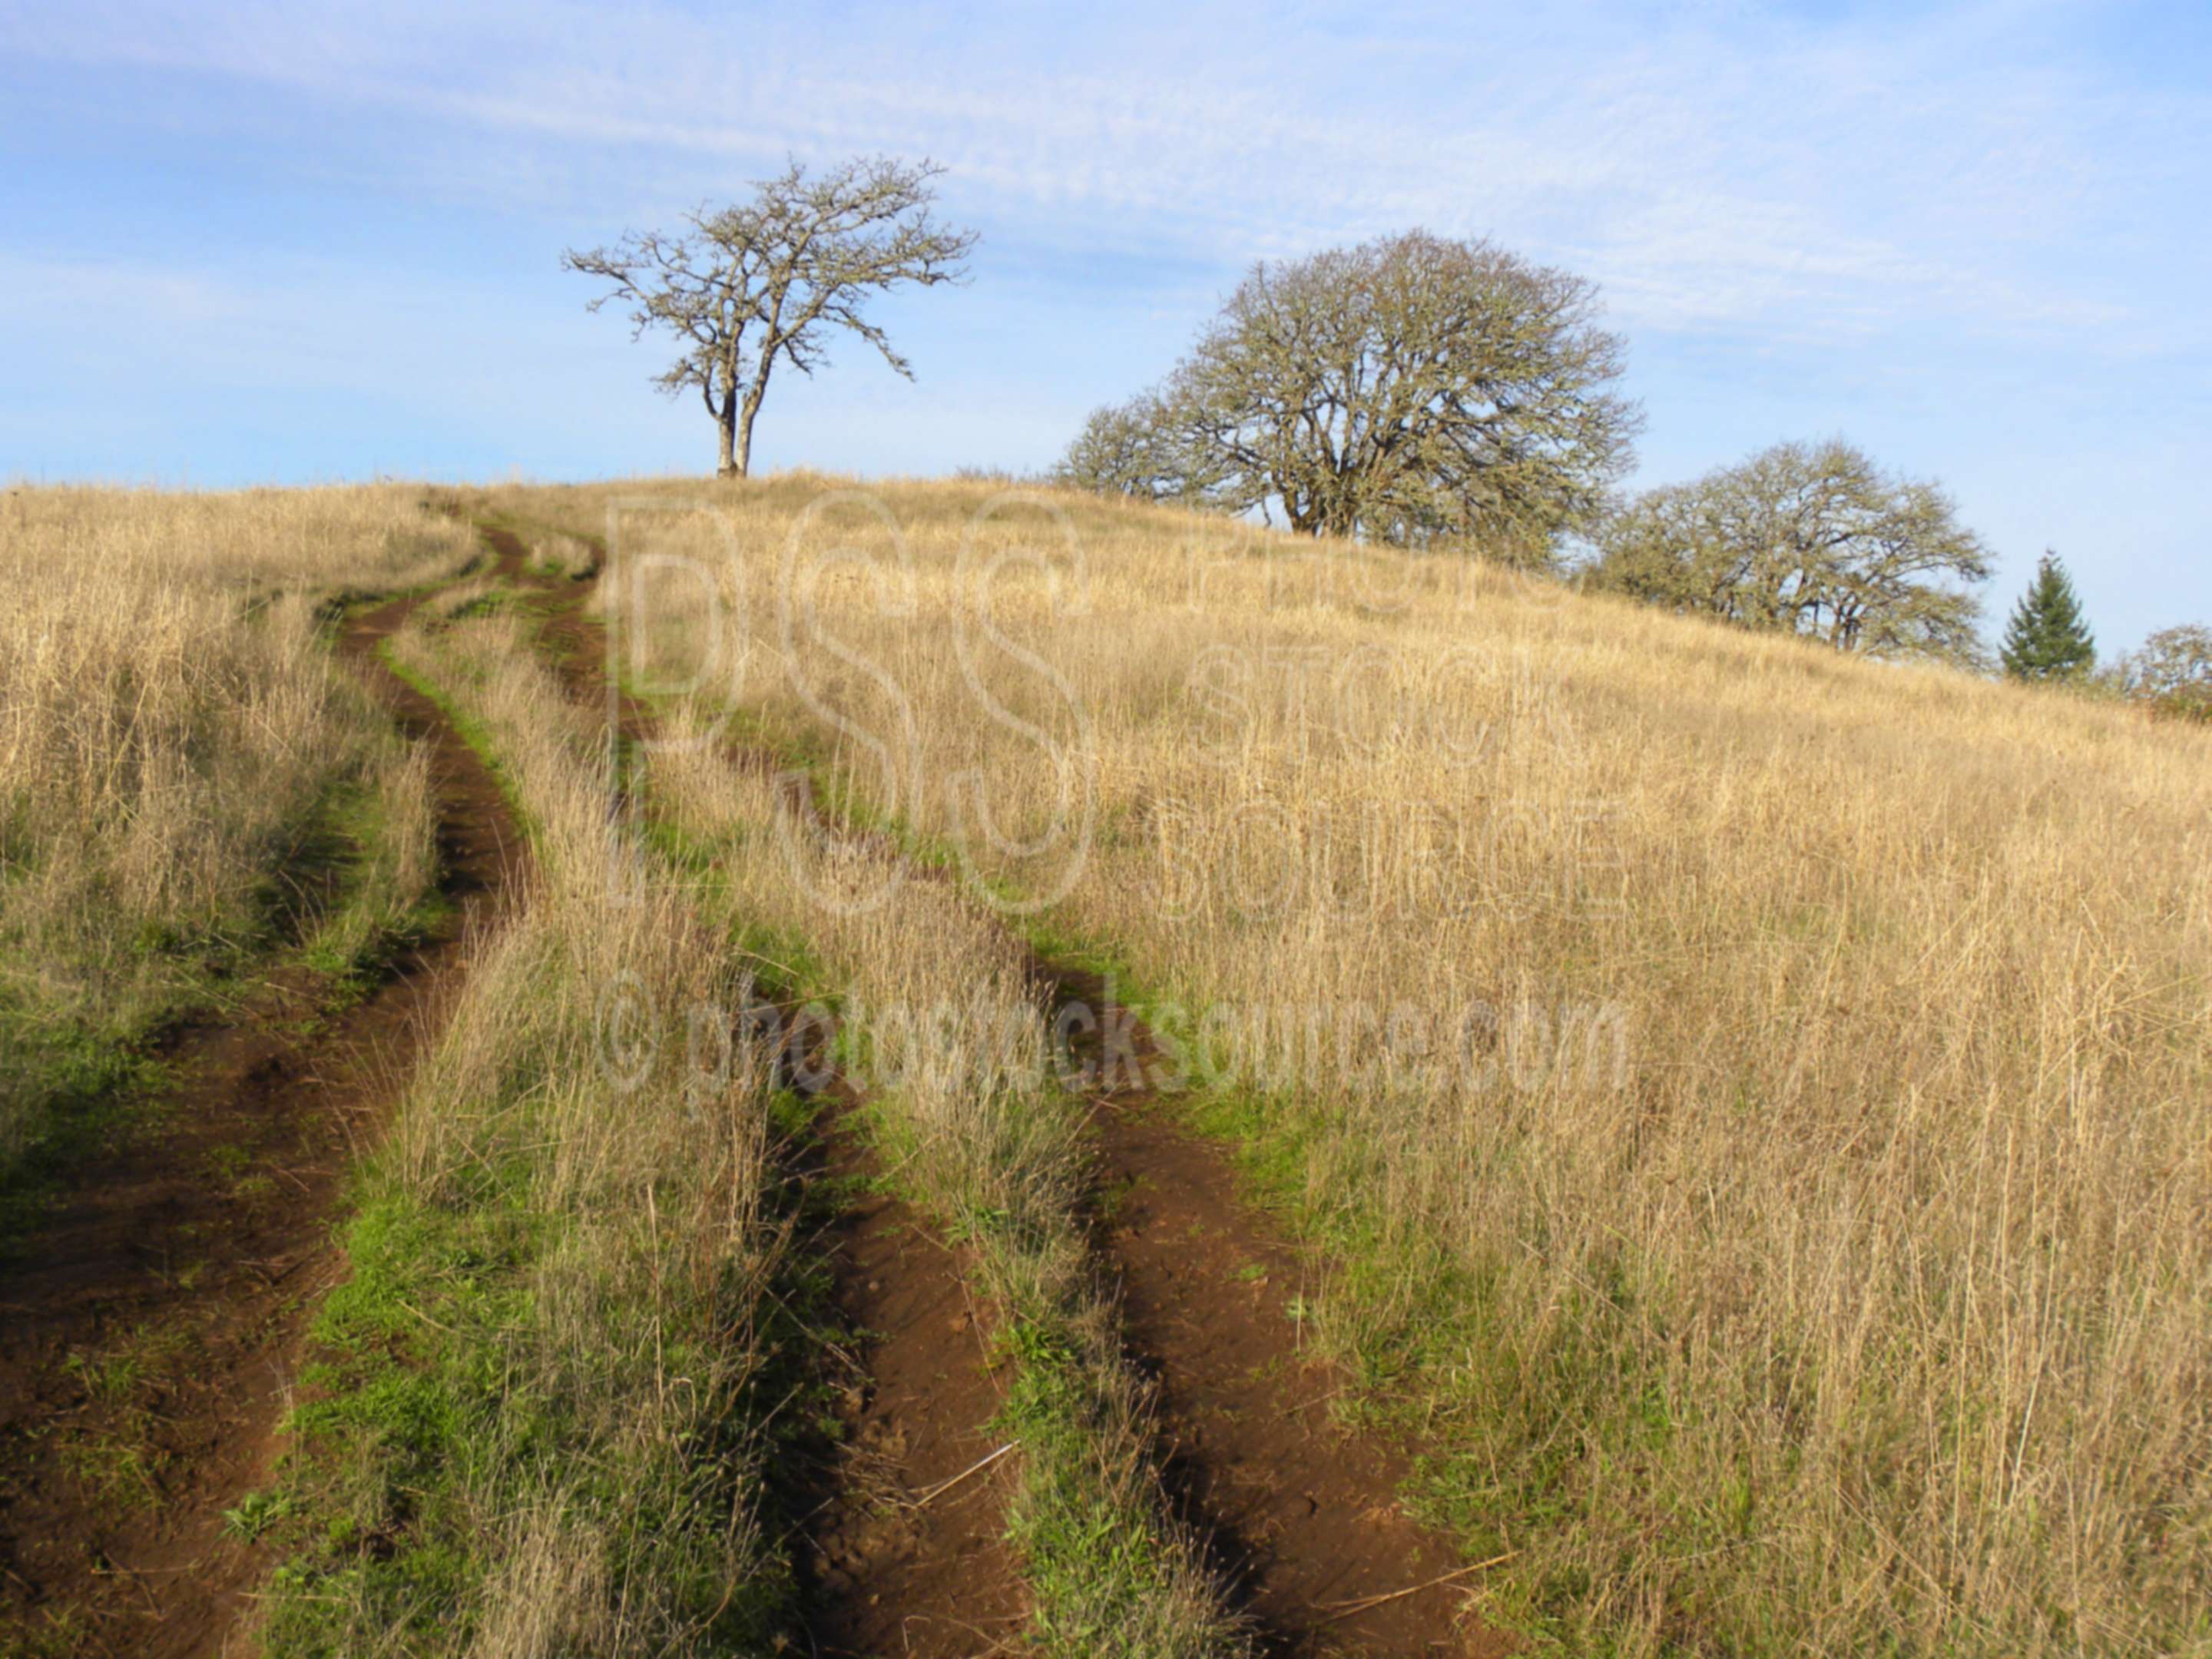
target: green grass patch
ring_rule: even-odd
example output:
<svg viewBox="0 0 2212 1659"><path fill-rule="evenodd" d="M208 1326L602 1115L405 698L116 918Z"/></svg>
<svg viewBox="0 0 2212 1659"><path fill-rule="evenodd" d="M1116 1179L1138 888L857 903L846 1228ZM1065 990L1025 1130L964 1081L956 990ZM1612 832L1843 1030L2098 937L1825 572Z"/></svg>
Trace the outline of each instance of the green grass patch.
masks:
<svg viewBox="0 0 2212 1659"><path fill-rule="evenodd" d="M997 1421L1000 1429L1021 1445L1024 1461L1019 1491L1008 1515L1008 1535L1023 1557L1034 1599L1033 1638L1045 1651L1079 1659L1094 1656L1216 1651L1199 1629L1160 1627L1160 1611L1178 1597L1178 1573L1188 1571L1164 1539L1158 1495L1144 1467L1127 1458L1123 1401L1101 1388L1098 1368L1075 1333L1044 1310L1042 1319L1015 1319L999 1334L1000 1348L1014 1361L1013 1380Z"/></svg>
<svg viewBox="0 0 2212 1659"><path fill-rule="evenodd" d="M331 781L298 828L241 917L229 925L146 924L132 939L126 991L118 999L78 998L74 1010L58 1009L30 988L0 990L0 1087L9 1094L12 1120L27 1126L11 1158L0 1165L0 1261L15 1252L85 1164L157 1120L174 1073L160 1051L167 1036L193 1018L234 1018L252 1006L255 985L273 975L301 967L318 975L314 1018L322 1018L363 995L401 954L439 924L444 902L435 892L399 891L393 837L406 830L387 823L380 793L367 780L349 775Z"/></svg>
<svg viewBox="0 0 2212 1659"><path fill-rule="evenodd" d="M648 1216L583 1213L544 1198L548 1146L534 1110L576 1055L575 1033L519 1034L462 1168L426 1187L384 1157L370 1174L344 1243L351 1276L330 1296L314 1327L318 1358L291 1425L300 1443L264 1520L286 1553L271 1584L270 1650L307 1656L353 1655L372 1642L422 1654L466 1653L495 1620L517 1619L538 1555L569 1575L568 1629L593 1631L637 1589L653 1652L759 1653L788 1626L793 1584L781 1559L752 1540L761 1510L761 1450L769 1424L805 1416L788 1376L774 1364L732 1363L732 1337L764 1353L805 1346L738 1273L673 1297L653 1287L680 1270ZM668 1435L637 1431L638 1402L665 1401L672 1386L684 1390ZM430 1097L411 1103L418 1112L479 1111L488 1103Z"/></svg>
<svg viewBox="0 0 2212 1659"><path fill-rule="evenodd" d="M283 1553L269 1599L268 1648L288 1654L640 1651L692 1656L793 1651L796 1586L786 1549L787 1450L821 1433L830 1396L819 1368L827 1270L790 1246L818 1196L788 1166L812 1126L812 1109L742 1066L726 1091L702 1097L673 1060L623 1082L605 1071L594 1001L611 975L655 962L633 908L588 881L550 890L511 919L471 980L439 1048L426 1059L391 1141L367 1170L344 1243L351 1274L321 1310L292 1455L258 1523ZM441 708L496 777L543 860L556 861L588 830L568 785L505 763L498 730L478 720L472 694L497 665L439 651L419 674L392 665ZM744 989L737 967L702 943L652 985L656 1004L733 1006ZM649 847L655 903L694 878ZM562 817L558 836L535 812L534 787Z"/></svg>
<svg viewBox="0 0 2212 1659"><path fill-rule="evenodd" d="M378 655L386 666L404 683L432 702L474 755L484 765L516 819L518 829L526 838L535 839L538 832L516 781L488 729L471 714L465 703L452 696L441 684L401 662L390 638L379 641Z"/></svg>

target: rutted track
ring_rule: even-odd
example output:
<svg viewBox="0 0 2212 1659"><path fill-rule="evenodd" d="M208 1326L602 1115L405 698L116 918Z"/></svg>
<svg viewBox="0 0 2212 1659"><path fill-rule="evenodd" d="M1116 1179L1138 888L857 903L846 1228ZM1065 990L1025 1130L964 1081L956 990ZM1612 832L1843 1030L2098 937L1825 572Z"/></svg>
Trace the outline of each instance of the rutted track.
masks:
<svg viewBox="0 0 2212 1659"><path fill-rule="evenodd" d="M988 1427L1003 1399L987 1346L989 1328L971 1304L960 1257L914 1207L882 1188L875 1154L854 1122L861 1102L834 1075L821 1090L823 1143L806 1178L848 1182L860 1191L824 1218L811 1249L829 1266L840 1323L854 1335L836 1387L837 1444L817 1448L820 1462L785 1483L804 1498L797 1563L814 1650L824 1656L959 1659L1016 1647L1027 1619L1025 1591L1004 1537L1005 1468ZM608 680L605 629L582 611L589 583L534 582L544 615L539 635L549 665L576 702L607 711L626 744L649 739L655 726L651 711ZM529 550L510 530L482 526L504 574L522 570Z"/></svg>
<svg viewBox="0 0 2212 1659"><path fill-rule="evenodd" d="M954 1659L1016 1646L1027 1619L1026 1593L1003 1536L1004 1467L988 1426L1002 1400L986 1347L988 1326L971 1301L961 1259L914 1208L871 1180L825 1237L842 1319L860 1335L854 1382L838 1404L843 1448L825 1475L826 1492L807 1528L814 1554L801 1565L812 1593L811 1632L824 1655L914 1655L919 1659ZM833 1170L866 1178L879 1175L872 1152L845 1120L859 1103L839 1091L831 1127Z"/></svg>
<svg viewBox="0 0 2212 1659"><path fill-rule="evenodd" d="M1453 1588L1472 1574L1443 1540L1410 1521L1397 1502L1411 1464L1399 1449L1338 1427L1328 1411L1346 1380L1300 1349L1293 1307L1316 1266L1240 1199L1237 1176L1219 1146L1176 1123L1153 1080L1176 1070L1146 1027L1097 975L1037 959L1035 969L1057 1010L1081 1007L1073 1062L1099 1079L1094 1099L1101 1187L1115 1196L1097 1221L1098 1243L1115 1279L1133 1361L1158 1383L1170 1488L1188 1506L1192 1523L1206 1527L1271 1654L1488 1655L1504 1650L1493 1635L1460 1618L1464 1597Z"/></svg>
<svg viewBox="0 0 2212 1659"><path fill-rule="evenodd" d="M430 757L447 919L400 957L369 994L337 1014L317 1019L319 981L303 970L282 975L240 1018L178 1033L165 1056L183 1080L151 1127L78 1175L68 1198L0 1273L0 1626L58 1651L131 1653L139 1659L194 1659L229 1648L265 1563L259 1550L227 1534L224 1512L270 1480L309 1311L342 1269L331 1228L353 1153L376 1138L411 1062L441 1028L468 966L471 942L522 889L524 846L494 778L431 702L390 672L375 649L421 602L410 595L349 617L337 650ZM235 1160L242 1150L265 1181L243 1199Z"/></svg>
<svg viewBox="0 0 2212 1659"><path fill-rule="evenodd" d="M1328 1410L1346 1380L1301 1351L1292 1309L1316 1265L1240 1198L1237 1176L1220 1147L1180 1126L1143 1076L1162 1060L1151 1035L1097 977L1038 957L1034 968L1055 1010L1081 1002L1097 1025L1119 1032L1121 1067L1095 1095L1098 1191L1115 1194L1093 1232L1105 1274L1118 1291L1131 1365L1157 1387L1168 1485L1184 1522L1207 1540L1265 1653L1307 1659L1326 1655L1491 1655L1506 1650L1497 1637L1465 1618L1464 1587L1474 1573L1443 1539L1410 1521L1398 1502L1411 1462L1399 1449L1340 1429ZM957 1526L906 1550L890 1573L856 1579L841 1572L826 1587L848 1592L826 1651L966 1654L1006 1633L975 1613L1011 1605L996 1593L996 1574L946 1578L968 1549ZM935 1291L916 1284L886 1291L890 1273L843 1285L848 1313L872 1325L871 1300L905 1314L874 1356L876 1386L914 1371L915 1360L895 1346L950 1310L963 1330L970 1328L953 1264L939 1252ZM952 1474L988 1448L960 1423L988 1409L971 1380L948 1393L920 1393L905 1425L925 1424L946 1449L902 1473L908 1491L927 1490L936 1464ZM605 680L603 632L570 605L544 634L572 693L619 706L625 720L646 718ZM884 1258L887 1227L925 1250L923 1224L894 1201L881 1201L855 1218L843 1257L848 1265ZM776 772L780 757L739 750L732 764ZM949 1607L971 1627L927 1633Z"/></svg>

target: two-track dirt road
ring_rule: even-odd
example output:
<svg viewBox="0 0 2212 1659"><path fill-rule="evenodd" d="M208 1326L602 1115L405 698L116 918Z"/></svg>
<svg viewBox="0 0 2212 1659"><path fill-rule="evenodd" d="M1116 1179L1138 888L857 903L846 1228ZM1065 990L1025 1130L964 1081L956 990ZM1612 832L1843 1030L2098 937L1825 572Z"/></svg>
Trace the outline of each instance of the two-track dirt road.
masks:
<svg viewBox="0 0 2212 1659"><path fill-rule="evenodd" d="M479 935L523 890L525 846L493 777L432 702L388 670L376 649L421 601L409 596L354 614L341 625L337 651L430 756L447 919L403 952L368 994L331 1015L319 1006L320 981L304 970L283 974L234 1014L172 1033L162 1055L180 1081L140 1133L83 1169L0 1271L0 1630L29 1651L176 1659L223 1652L266 1563L226 1516L269 1482L310 1313L341 1268L332 1234L350 1161L377 1137L416 1056L441 1026Z"/></svg>
<svg viewBox="0 0 2212 1659"><path fill-rule="evenodd" d="M296 1036L313 986L277 986L245 1017L179 1035L170 1056L187 1082L149 1132L87 1171L0 1282L0 1619L70 1650L187 1659L250 1640L249 1594L266 1564L224 1516L268 1480L309 1311L341 1268L331 1237L348 1162L376 1133L468 969L468 941L523 891L524 848L495 781L433 702L390 672L377 650L420 601L406 598L350 617L338 648L433 758L450 921L407 954L366 999ZM1464 1620L1454 1551L1405 1516L1397 1497L1408 1465L1395 1449L1341 1430L1328 1409L1343 1381L1300 1348L1292 1303L1315 1266L1243 1197L1223 1150L1183 1127L1147 1083L1122 1073L1094 1091L1096 1191L1092 1239L1103 1279L1115 1288L1131 1368L1154 1389L1158 1452L1178 1517L1204 1537L1262 1653L1284 1656L1494 1654L1500 1644ZM962 1259L912 1207L881 1190L850 1093L831 1084L810 1179L836 1190L816 1241L851 1348L834 1366L842 1433L787 1486L811 1494L793 1541L816 1651L957 1659L1021 1646L1026 1598L1004 1530L1011 1468L992 1425L1002 1394L988 1338L994 1310L975 1305ZM603 630L583 608L592 581L529 579L526 545L505 527L483 527L502 580L532 590L540 645L572 696L610 707L628 737L650 734L650 711L607 686ZM1144 1063L1154 1048L1094 976L1039 958L1035 971L1053 1008L1079 1001ZM242 1204L235 1147L273 1176ZM732 763L777 769L778 757L743 753Z"/></svg>

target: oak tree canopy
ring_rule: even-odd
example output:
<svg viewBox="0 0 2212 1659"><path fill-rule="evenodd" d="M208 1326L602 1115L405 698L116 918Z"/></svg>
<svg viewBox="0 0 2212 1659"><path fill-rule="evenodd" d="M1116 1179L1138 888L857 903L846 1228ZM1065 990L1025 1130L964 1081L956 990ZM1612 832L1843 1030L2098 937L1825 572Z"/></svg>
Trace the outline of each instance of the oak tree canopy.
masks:
<svg viewBox="0 0 2212 1659"><path fill-rule="evenodd" d="M1624 367L1621 342L1597 325L1595 288L1572 274L1533 264L1484 240L1451 240L1418 230L1279 264L1257 264L1158 390L1091 416L1060 465L1063 480L1084 488L1280 515L1294 531L1413 544L1462 544L1499 557L1547 562L1558 536L1592 518L1628 465L1639 411L1613 389Z"/></svg>

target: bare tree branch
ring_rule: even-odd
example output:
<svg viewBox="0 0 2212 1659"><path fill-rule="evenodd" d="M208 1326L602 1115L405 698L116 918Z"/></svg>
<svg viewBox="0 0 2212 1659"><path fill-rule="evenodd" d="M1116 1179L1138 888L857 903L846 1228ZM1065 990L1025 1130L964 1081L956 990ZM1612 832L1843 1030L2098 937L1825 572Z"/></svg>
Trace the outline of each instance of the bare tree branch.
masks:
<svg viewBox="0 0 2212 1659"><path fill-rule="evenodd" d="M1639 415L1609 389L1622 370L1620 342L1595 325L1595 292L1578 277L1531 264L1485 241L1450 241L1417 231L1283 265L1255 267L1158 393L1094 417L1062 471L1072 481L1145 494L1204 498L1235 510L1280 508L1293 530L1409 542L1465 542L1497 556L1547 560L1561 532L1592 517L1625 467ZM1110 471L1117 453L1135 468L1124 477ZM1160 473L1170 459L1184 471L1170 483ZM1140 436L1131 425L1139 418L1160 429Z"/></svg>
<svg viewBox="0 0 2212 1659"><path fill-rule="evenodd" d="M672 395L696 386L719 428L720 474L746 475L755 422L779 362L810 376L826 361L830 335L842 330L866 341L894 372L912 380L913 366L866 312L873 294L902 285L931 286L963 280L975 233L939 224L931 216L939 167L877 157L850 160L816 177L795 160L774 179L758 181L749 202L689 213L681 233L632 232L613 246L565 252L563 267L609 284L586 307L595 312L611 301L625 307L635 339L655 329L678 336L683 349L654 384Z"/></svg>
<svg viewBox="0 0 2212 1659"><path fill-rule="evenodd" d="M1957 520L1950 499L1932 483L1888 477L1861 451L1838 440L1816 445L1783 444L1690 483L1648 492L1615 515L1598 537L1597 584L1672 608L1710 614L1747 626L1809 635L1844 649L1888 656L1931 656L1969 663L1979 659L1978 603L1971 588L1990 574L1988 550Z"/></svg>

